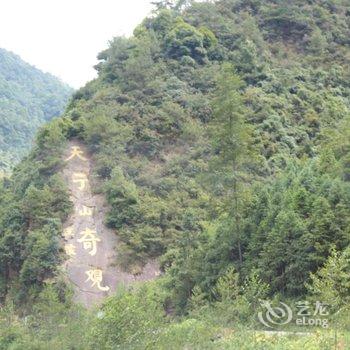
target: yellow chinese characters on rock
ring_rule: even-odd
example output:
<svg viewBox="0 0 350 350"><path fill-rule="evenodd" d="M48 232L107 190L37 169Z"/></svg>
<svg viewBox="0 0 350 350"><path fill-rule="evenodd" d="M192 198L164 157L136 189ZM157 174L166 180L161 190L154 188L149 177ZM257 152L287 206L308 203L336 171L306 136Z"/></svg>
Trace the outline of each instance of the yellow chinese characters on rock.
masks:
<svg viewBox="0 0 350 350"><path fill-rule="evenodd" d="M74 237L73 228L73 226L71 226L66 228L65 228L63 232L63 235L66 240L68 240Z"/></svg>
<svg viewBox="0 0 350 350"><path fill-rule="evenodd" d="M79 184L78 189L82 191L83 190L87 187L88 183L88 179L86 174L84 173L73 173L73 180L72 178L73 183Z"/></svg>
<svg viewBox="0 0 350 350"><path fill-rule="evenodd" d="M74 225L64 229L63 234L66 241L64 247L65 253L70 258L69 263L72 264L74 258L76 263L79 259L79 264L86 267L83 270L87 276L85 282L101 291L106 292L110 290L110 286L103 284L103 270L87 263L91 258L87 259L88 255L93 256L97 254L98 247L97 243L101 242L101 239L95 230L87 227L83 231L74 232ZM86 191L86 194L90 192L89 177L88 179L89 167L84 167L80 168L75 166L83 163L78 163L73 165L74 171L71 176L70 183L73 188L71 194L71 199L75 204L75 209L76 217L80 217L76 223L78 228L81 224L88 225L92 225L93 219L94 211L94 206L90 207L82 204L79 200L82 193L77 194L76 190L82 191ZM88 161L84 154L84 151L78 146L72 146L68 157L65 161L70 161L74 160L79 161ZM86 252L84 256L80 256L81 246L77 244L80 243ZM71 240L76 234L80 235L74 240L73 245ZM90 203L82 202L87 205ZM77 202L73 200L77 198Z"/></svg>
<svg viewBox="0 0 350 350"><path fill-rule="evenodd" d="M65 247L65 252L68 256L73 257L76 255L76 247L72 244L66 244Z"/></svg>
<svg viewBox="0 0 350 350"><path fill-rule="evenodd" d="M84 217L88 216L92 216L93 212L93 209L83 205L81 210L78 211L79 216Z"/></svg>
<svg viewBox="0 0 350 350"><path fill-rule="evenodd" d="M103 271L99 269L95 269L86 271L88 277L85 282L87 282L91 281L92 283L91 287L97 286L98 289L102 291L109 291L110 287L108 286L101 286L102 281L103 277Z"/></svg>
<svg viewBox="0 0 350 350"><path fill-rule="evenodd" d="M86 229L80 233L83 236L79 239L76 240L80 243L83 243L83 246L85 250L90 250L89 254L92 256L96 255L97 249L97 242L99 242L102 240L96 236L96 231L95 231L88 228Z"/></svg>
<svg viewBox="0 0 350 350"><path fill-rule="evenodd" d="M87 160L83 155L83 151L80 148L79 146L72 146L71 149L71 155L65 160L68 161L69 161L76 157L84 161L88 161Z"/></svg>

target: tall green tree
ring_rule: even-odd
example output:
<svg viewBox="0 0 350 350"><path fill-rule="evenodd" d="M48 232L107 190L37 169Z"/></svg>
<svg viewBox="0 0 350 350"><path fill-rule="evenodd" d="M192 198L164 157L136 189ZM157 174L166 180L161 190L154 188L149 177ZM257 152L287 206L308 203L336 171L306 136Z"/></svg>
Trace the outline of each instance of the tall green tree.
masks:
<svg viewBox="0 0 350 350"><path fill-rule="evenodd" d="M232 220L231 229L238 252L238 259L241 264L243 260L243 256L241 239L242 225L242 210L245 197L245 188L244 183L247 179L245 171L247 161L252 155L252 144L251 129L246 120L247 112L242 95L243 84L240 78L235 74L232 65L228 64L224 64L217 80L217 87L213 101L213 118L211 124L211 128L213 144L213 148L215 155L212 165L212 172L216 183L215 187L219 188L224 199L224 203L223 210L228 213Z"/></svg>

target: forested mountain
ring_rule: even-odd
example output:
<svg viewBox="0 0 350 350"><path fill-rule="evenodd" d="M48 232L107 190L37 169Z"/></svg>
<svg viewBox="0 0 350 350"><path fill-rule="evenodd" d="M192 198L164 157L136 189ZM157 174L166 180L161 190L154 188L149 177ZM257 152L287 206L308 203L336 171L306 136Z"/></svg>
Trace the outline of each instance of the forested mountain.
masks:
<svg viewBox="0 0 350 350"><path fill-rule="evenodd" d="M16 168L12 177L4 180L1 192L0 227L1 299L8 304L0 321L12 325L3 332L0 344L37 349L83 349L329 349L335 340L332 332L316 333L305 339L269 338L249 331L263 328L257 319L261 299L290 303L323 301L329 305L329 323L339 330L339 350L349 341L349 334L341 333L349 327L350 287L350 181L350 8L347 0L221 0L216 2L158 2L156 11L136 28L131 38L117 37L111 41L109 48L99 54L98 78L76 92L64 115L41 129L32 153ZM136 275L149 259L158 259L163 273L157 281L119 292L107 300L97 313L84 312L70 302L70 293L59 265L64 259L59 243L63 223L71 211L68 193L59 173L64 165L62 158L68 139L83 142L91 153L97 185L93 190L104 195L109 205L106 223L119 237L117 265ZM30 314L30 322L11 321L19 309L21 317Z"/></svg>
<svg viewBox="0 0 350 350"><path fill-rule="evenodd" d="M21 60L17 55L0 48L0 169L7 170L22 157L31 146L32 140L36 131L43 123L48 121L57 116L61 115L69 97L72 93L72 89L54 77L37 69Z"/></svg>

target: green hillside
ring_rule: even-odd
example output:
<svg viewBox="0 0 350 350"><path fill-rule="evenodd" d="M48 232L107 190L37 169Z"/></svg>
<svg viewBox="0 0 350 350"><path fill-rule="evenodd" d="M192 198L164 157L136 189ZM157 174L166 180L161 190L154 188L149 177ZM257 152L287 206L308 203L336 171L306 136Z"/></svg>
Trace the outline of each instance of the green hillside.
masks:
<svg viewBox="0 0 350 350"><path fill-rule="evenodd" d="M64 84L56 78L33 67L23 61L17 55L0 48L0 169L7 170L25 154L31 146L32 140L36 131L43 123L48 121L57 116L61 115L72 92L71 88Z"/></svg>
<svg viewBox="0 0 350 350"><path fill-rule="evenodd" d="M99 54L98 78L75 93L63 116L41 129L31 153L4 182L0 197L0 297L6 306L0 320L9 326L0 335L0 346L33 349L323 349L349 348L350 268L349 252L350 234L350 12L347 0L288 0L223 0L215 2L159 1L156 12L140 24L131 38L117 37L111 41L109 48ZM69 139L80 139L91 152L97 185L93 190L104 195L109 205L105 223L119 236L117 265L137 275L149 259L159 259L163 275L156 281L121 291L92 314L74 305L60 265L64 258L59 243L63 223L72 209L68 194L59 173L63 166L62 155ZM266 329L256 315L264 310L259 300L288 303L296 312L299 301L306 301L313 305L318 301L328 304L330 329L287 325L286 329L311 332L309 337L272 338L256 331ZM14 315L29 316L30 322L18 321Z"/></svg>

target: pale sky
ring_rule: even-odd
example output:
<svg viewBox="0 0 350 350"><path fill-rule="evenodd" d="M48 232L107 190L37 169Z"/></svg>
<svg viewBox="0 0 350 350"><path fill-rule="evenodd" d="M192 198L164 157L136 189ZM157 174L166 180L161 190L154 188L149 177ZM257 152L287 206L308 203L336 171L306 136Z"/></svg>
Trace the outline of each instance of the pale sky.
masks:
<svg viewBox="0 0 350 350"><path fill-rule="evenodd" d="M4 0L0 0L0 47L12 51L20 56L24 60L42 70L51 73L75 88L82 86L97 75L93 67L97 62L96 57L99 52L107 48L109 40L118 35L131 35L133 30L152 10L151 0Z"/></svg>

